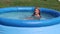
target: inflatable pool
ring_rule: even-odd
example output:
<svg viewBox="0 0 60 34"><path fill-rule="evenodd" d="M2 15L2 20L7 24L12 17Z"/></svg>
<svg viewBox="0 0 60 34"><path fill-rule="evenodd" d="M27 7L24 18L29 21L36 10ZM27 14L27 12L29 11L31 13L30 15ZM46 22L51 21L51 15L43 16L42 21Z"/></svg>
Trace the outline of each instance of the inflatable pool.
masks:
<svg viewBox="0 0 60 34"><path fill-rule="evenodd" d="M40 8L41 13L42 12L42 15L43 13L46 13L46 14L52 15L51 17L53 16L53 18L48 18L43 20L20 20L20 19L9 19L10 18L0 17L0 23L1 25L6 25L6 26L15 26L15 27L44 27L44 26L51 26L51 25L59 24L60 23L60 12L57 11L56 10L48 9L48 8ZM8 8L0 8L0 16L1 14L5 14L5 13L18 12L19 13L19 12L23 12L22 17L23 15L26 10L26 12L33 12L35 7L8 7ZM50 16L47 16L50 17ZM28 13L27 14L28 15ZM16 14L16 13L15 14ZM7 15L8 15L8 14ZM6 16L6 15L5 15ZM9 16L10 16L10 15ZM46 16L46 15L45 15ZM8 17L8 16L7 16Z"/></svg>

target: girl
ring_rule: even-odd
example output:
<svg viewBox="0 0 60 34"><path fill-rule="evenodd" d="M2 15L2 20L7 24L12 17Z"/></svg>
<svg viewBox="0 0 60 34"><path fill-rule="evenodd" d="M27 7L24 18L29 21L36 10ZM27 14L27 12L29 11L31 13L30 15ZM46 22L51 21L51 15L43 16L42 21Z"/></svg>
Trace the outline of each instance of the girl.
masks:
<svg viewBox="0 0 60 34"><path fill-rule="evenodd" d="M40 12L39 7L36 7L34 11L34 12L31 17L30 17L26 19L33 20L40 20L41 16L40 17Z"/></svg>
<svg viewBox="0 0 60 34"><path fill-rule="evenodd" d="M32 16L33 16L34 19L40 19L41 15L40 17L40 12L39 7L36 7L34 12Z"/></svg>

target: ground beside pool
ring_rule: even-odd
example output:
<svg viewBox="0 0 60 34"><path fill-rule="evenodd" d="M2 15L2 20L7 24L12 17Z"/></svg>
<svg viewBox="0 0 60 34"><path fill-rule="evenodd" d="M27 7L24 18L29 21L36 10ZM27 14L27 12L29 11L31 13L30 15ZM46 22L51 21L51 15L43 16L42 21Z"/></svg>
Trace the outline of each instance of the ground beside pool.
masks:
<svg viewBox="0 0 60 34"><path fill-rule="evenodd" d="M16 6L36 6L48 8L54 9L60 11L60 2L57 1L59 0L0 0L0 9L1 7L5 7Z"/></svg>

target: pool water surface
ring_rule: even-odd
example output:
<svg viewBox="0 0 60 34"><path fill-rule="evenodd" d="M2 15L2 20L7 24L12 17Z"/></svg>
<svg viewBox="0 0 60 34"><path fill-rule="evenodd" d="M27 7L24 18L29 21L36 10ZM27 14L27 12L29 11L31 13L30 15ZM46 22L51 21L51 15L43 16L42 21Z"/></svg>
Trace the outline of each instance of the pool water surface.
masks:
<svg viewBox="0 0 60 34"><path fill-rule="evenodd" d="M6 12L8 13L4 13L0 14L0 18L4 18L13 19L23 20L28 17L29 17L34 13L32 12ZM42 20L54 18L54 16L46 13L41 12L41 16L40 20Z"/></svg>

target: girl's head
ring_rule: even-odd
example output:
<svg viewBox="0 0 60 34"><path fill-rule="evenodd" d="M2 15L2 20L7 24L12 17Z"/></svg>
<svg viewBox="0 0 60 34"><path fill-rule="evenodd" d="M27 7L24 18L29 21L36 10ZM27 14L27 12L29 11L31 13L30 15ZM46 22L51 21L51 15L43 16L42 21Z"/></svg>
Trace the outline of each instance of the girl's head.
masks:
<svg viewBox="0 0 60 34"><path fill-rule="evenodd" d="M40 12L39 7L36 7L34 11L33 16L37 14L40 15Z"/></svg>
<svg viewBox="0 0 60 34"><path fill-rule="evenodd" d="M40 13L40 11L38 7L36 7L34 12L36 13Z"/></svg>

